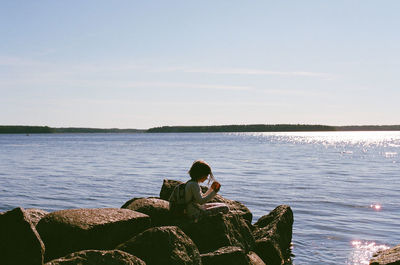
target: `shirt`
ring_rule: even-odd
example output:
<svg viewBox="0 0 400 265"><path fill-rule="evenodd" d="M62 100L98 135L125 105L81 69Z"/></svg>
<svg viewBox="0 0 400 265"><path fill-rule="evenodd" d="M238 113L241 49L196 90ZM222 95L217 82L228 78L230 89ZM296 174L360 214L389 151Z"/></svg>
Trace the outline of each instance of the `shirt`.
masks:
<svg viewBox="0 0 400 265"><path fill-rule="evenodd" d="M199 183L195 181L188 181L185 188L185 200L187 204L186 209L186 214L190 217L197 215L198 215L201 210L199 206L208 202L214 198L217 193L212 189L210 187L204 195L202 192Z"/></svg>

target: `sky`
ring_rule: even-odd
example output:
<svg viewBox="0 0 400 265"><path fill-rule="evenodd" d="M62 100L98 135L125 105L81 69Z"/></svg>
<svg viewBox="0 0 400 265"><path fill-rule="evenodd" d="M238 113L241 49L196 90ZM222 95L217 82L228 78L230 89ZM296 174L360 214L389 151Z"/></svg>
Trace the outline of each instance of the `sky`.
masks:
<svg viewBox="0 0 400 265"><path fill-rule="evenodd" d="M158 126L248 124L270 124L385 125L400 124L400 15L400 1L354 0L255 1L217 0L187 1L161 0L157 1L121 0L117 1L89 0L13 1L0 0L0 125L32 125L58 127L130 128L144 129Z"/></svg>

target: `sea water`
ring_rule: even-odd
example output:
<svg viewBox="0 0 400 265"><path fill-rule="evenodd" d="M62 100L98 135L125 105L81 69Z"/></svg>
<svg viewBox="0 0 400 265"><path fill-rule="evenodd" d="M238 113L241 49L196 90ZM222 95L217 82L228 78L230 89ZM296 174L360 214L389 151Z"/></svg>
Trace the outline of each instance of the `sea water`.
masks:
<svg viewBox="0 0 400 265"><path fill-rule="evenodd" d="M128 200L134 197L158 196L164 178L184 181L189 178L187 172L194 160L203 158L212 166L215 177L222 185L220 192L224 197L242 202L253 212L255 221L281 204L289 204L294 212L293 241L293 264L367 264L373 252L400 244L400 179L400 132L303 132L299 133L204 133L182 134L58 134L0 135L0 212L18 207L43 209L49 211L73 208L120 207Z"/></svg>

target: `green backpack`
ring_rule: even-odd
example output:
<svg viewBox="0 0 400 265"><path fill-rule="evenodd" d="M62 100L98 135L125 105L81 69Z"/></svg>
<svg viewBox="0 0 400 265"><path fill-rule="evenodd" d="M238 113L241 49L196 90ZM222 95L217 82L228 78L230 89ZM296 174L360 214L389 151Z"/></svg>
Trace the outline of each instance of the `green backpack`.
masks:
<svg viewBox="0 0 400 265"><path fill-rule="evenodd" d="M175 216L184 216L185 214L186 205L185 196L185 191L186 183L181 183L176 186L171 194L170 198L169 199L169 209L171 213Z"/></svg>

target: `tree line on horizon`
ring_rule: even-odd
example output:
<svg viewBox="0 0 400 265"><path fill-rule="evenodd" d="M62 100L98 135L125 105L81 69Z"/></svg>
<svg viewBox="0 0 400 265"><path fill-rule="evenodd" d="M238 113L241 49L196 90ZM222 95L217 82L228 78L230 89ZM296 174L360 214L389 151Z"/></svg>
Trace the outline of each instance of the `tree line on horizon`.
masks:
<svg viewBox="0 0 400 265"><path fill-rule="evenodd" d="M400 131L400 125L374 125L352 126L337 126L317 125L295 124L280 124L270 125L257 124L253 125L226 125L204 126L167 126L151 128L146 130L130 129L121 129L113 128L109 129L91 128L78 128L74 127L66 128L54 128L46 126L0 126L0 133L5 134L24 134L47 133L181 133L232 132L285 132L308 131Z"/></svg>
<svg viewBox="0 0 400 265"><path fill-rule="evenodd" d="M134 133L141 132L144 130L130 129L121 129L113 128L109 129L93 128L79 128L75 127L63 128L54 128L46 126L0 126L0 133L5 134L24 134L47 133Z"/></svg>
<svg viewBox="0 0 400 265"><path fill-rule="evenodd" d="M279 132L302 131L335 131L335 127L322 125L305 125L299 124L295 125L291 124L284 124L268 125L256 124L254 125L230 125L208 126L167 126L152 128L147 130L147 132L155 133L158 132L188 132L186 133L195 132Z"/></svg>
<svg viewBox="0 0 400 265"><path fill-rule="evenodd" d="M56 131L52 128L47 126L0 126L0 133L7 134L21 134L40 133L53 133Z"/></svg>

